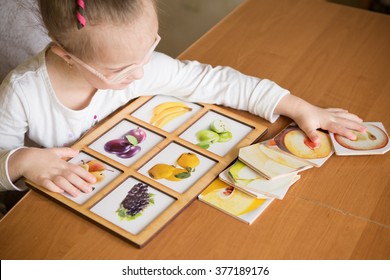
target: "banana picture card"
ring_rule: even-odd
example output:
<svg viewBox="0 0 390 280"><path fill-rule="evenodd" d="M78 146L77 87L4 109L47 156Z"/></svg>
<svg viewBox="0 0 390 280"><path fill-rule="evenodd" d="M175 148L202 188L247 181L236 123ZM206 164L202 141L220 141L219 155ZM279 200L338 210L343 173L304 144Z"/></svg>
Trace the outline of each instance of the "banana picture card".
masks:
<svg viewBox="0 0 390 280"><path fill-rule="evenodd" d="M217 178L198 196L198 199L215 208L239 220L249 224L253 223L260 214L272 203L273 199L258 199L243 192L231 185L224 182Z"/></svg>
<svg viewBox="0 0 390 280"><path fill-rule="evenodd" d="M172 97L166 96L159 96L156 98L154 98L149 101L146 106L142 106L132 113L132 116L151 124L156 127L165 131L169 132L173 132L201 110L203 107L195 103L185 102Z"/></svg>
<svg viewBox="0 0 390 280"><path fill-rule="evenodd" d="M81 151L78 155L68 160L72 163L80 166L97 178L91 193L82 193L77 197L52 192L29 181L26 182L30 187L132 244L140 248L147 244L156 234L182 211L228 166L236 159L240 148L253 144L266 133L267 127L259 123L258 119L244 116L221 106L187 102L168 96L144 96L136 99L114 112L95 126L71 147ZM253 196L242 195L236 190L231 201L241 201L242 210L235 210L234 214L247 218L257 214L252 208L260 211L268 205L269 200L254 200Z"/></svg>
<svg viewBox="0 0 390 280"><path fill-rule="evenodd" d="M355 155L379 155L384 154L390 150L390 146L389 137L385 129L385 128L381 122L364 122L363 124L366 128L366 132L359 132L355 131L353 132L356 136L356 140L350 140L345 137L332 133L330 135L335 151L336 155L344 156Z"/></svg>

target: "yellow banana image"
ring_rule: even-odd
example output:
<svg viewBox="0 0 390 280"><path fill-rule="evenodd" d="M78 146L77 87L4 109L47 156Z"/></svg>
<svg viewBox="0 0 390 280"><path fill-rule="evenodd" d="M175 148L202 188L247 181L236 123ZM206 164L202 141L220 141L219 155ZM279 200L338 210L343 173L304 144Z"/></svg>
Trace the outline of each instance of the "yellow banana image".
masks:
<svg viewBox="0 0 390 280"><path fill-rule="evenodd" d="M167 109L171 107L188 107L185 103L177 101L178 102L165 102L158 105L153 109L153 114L156 115L160 114L162 112Z"/></svg>
<svg viewBox="0 0 390 280"><path fill-rule="evenodd" d="M174 113L164 114L163 117L156 121L154 124L157 127L162 128L174 119L192 110L191 108L185 108L181 107L181 110L173 112Z"/></svg>
<svg viewBox="0 0 390 280"><path fill-rule="evenodd" d="M156 106L153 110L153 115L150 121L150 123L160 128L162 128L171 121L177 117L181 116L183 114L192 110L192 108L188 107L185 103L181 102L165 102Z"/></svg>
<svg viewBox="0 0 390 280"><path fill-rule="evenodd" d="M191 110L192 109L186 106L184 107L180 106L176 106L174 107L170 107L164 110L158 114L153 116L150 121L151 124L155 124L156 123L161 119L168 115L178 112L183 112L181 111L187 112Z"/></svg>

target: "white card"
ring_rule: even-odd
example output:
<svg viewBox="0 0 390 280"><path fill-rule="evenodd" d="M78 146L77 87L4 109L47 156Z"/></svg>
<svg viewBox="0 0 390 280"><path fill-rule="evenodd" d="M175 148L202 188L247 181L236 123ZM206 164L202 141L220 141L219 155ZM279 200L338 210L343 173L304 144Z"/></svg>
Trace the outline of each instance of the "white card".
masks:
<svg viewBox="0 0 390 280"><path fill-rule="evenodd" d="M384 154L390 150L390 146L389 137L382 123L380 122L364 122L363 125L367 128L366 132L362 133L354 131L354 133L358 138L355 140L350 140L345 137L332 133L330 133L331 138L335 151L336 155L375 155Z"/></svg>

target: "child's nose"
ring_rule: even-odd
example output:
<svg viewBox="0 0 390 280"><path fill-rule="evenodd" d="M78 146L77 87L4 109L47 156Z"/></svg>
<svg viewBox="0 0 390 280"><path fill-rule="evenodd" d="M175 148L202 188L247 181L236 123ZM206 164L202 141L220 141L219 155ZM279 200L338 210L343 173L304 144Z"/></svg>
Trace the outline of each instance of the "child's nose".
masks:
<svg viewBox="0 0 390 280"><path fill-rule="evenodd" d="M131 73L131 75L134 80L138 80L142 79L144 75L144 71L142 67L140 67L136 69Z"/></svg>

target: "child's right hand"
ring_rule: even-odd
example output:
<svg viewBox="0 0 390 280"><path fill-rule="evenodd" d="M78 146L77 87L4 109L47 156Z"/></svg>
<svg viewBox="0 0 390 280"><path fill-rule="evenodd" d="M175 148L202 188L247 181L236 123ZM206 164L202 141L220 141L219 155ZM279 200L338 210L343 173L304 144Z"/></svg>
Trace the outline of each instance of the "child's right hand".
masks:
<svg viewBox="0 0 390 280"><path fill-rule="evenodd" d="M22 148L13 153L8 162L9 175L12 181L14 181L20 177L23 176L36 184L41 186L51 191L61 193L65 192L75 197L79 195L81 191L87 193L93 191L91 186L97 179L91 174L80 166L66 161L62 158L73 157L77 155L79 151L69 148L49 148L45 149L33 148Z"/></svg>

